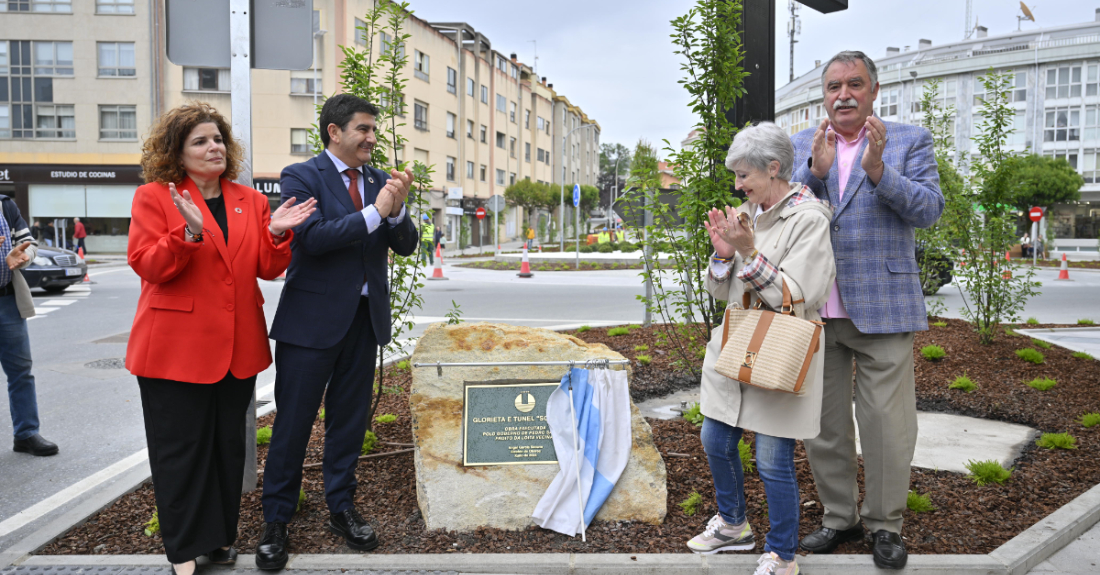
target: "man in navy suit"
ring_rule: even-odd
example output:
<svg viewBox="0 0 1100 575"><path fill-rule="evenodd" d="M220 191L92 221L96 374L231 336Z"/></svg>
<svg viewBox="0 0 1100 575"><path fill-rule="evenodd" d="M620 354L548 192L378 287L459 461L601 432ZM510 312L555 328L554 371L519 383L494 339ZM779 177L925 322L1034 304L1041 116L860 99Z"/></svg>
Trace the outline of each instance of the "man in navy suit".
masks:
<svg viewBox="0 0 1100 575"><path fill-rule="evenodd" d="M391 336L387 258L389 250L406 257L417 251L418 237L404 204L412 177L410 171L386 173L368 166L376 141L377 107L353 95L341 94L327 100L318 119L325 151L310 160L284 168L281 177L282 199L296 198L299 204L314 197L318 210L296 229L292 245L293 255L270 335L276 342L275 362L276 368L275 399L278 409L265 468L262 502L266 526L256 552L257 568L281 570L288 560L288 525L298 501L305 451L322 397L326 407L323 470L327 504L330 511L329 530L343 537L350 548L366 552L378 546L378 537L352 504L357 484L355 473L367 425L368 408L371 402L377 346L389 343Z"/></svg>

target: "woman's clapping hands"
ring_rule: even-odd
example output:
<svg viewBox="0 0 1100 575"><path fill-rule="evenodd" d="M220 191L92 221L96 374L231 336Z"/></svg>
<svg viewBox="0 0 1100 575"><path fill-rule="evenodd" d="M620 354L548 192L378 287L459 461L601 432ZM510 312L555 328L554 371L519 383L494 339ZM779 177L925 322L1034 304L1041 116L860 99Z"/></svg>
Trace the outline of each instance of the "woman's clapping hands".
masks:
<svg viewBox="0 0 1100 575"><path fill-rule="evenodd" d="M296 205L296 198L292 197L280 206L271 216L271 220L269 228L273 235L280 236L284 234L286 230L293 228L305 221L311 215L316 211L316 198L311 198L300 204Z"/></svg>
<svg viewBox="0 0 1100 575"><path fill-rule="evenodd" d="M704 222L716 254L722 258L732 258L736 252L744 257L750 254L754 248L754 240L753 231L747 217L741 218L744 214L738 214L735 209L726 206L724 210L715 208L707 212L707 218Z"/></svg>

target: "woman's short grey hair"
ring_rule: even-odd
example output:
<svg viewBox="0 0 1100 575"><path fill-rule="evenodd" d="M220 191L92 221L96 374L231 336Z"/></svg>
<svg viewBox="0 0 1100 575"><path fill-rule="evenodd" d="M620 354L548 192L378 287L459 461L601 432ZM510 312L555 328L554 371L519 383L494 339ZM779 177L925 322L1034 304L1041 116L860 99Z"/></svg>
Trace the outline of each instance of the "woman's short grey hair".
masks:
<svg viewBox="0 0 1100 575"><path fill-rule="evenodd" d="M789 136L783 129L771 122L762 122L743 129L736 135L725 160L726 167L732 171L741 166L746 166L752 169L767 172L772 161L779 161L780 167L777 177L789 181L792 175L794 156L794 149Z"/></svg>
<svg viewBox="0 0 1100 575"><path fill-rule="evenodd" d="M863 63L869 75L869 81L872 88L878 83L877 70L876 66L873 61L864 53L860 51L842 51L835 55L827 62L822 70L822 87L823 93L827 88L824 79L827 72L832 64L839 62L847 64L853 64L858 61Z"/></svg>

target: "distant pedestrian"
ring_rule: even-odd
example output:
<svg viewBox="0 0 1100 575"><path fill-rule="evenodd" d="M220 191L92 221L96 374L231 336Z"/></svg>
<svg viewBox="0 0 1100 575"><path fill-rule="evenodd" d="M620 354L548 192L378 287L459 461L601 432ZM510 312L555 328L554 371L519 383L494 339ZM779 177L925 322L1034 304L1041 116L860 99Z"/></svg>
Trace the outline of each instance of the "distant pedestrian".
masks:
<svg viewBox="0 0 1100 575"><path fill-rule="evenodd" d="M34 224L31 227L31 234L34 240L40 243L42 242L43 238L44 231L40 220L35 220Z"/></svg>
<svg viewBox="0 0 1100 575"><path fill-rule="evenodd" d="M52 247L55 245L56 233L56 229L53 221L51 219L47 224L44 230L45 237L45 241L46 245Z"/></svg>
<svg viewBox="0 0 1100 575"><path fill-rule="evenodd" d="M6 196L0 196L3 216L0 220L0 253L7 253L5 263L0 265L0 365L7 376L7 384L14 436L13 450L39 456L58 454L58 446L44 439L39 433L39 418L34 378L31 373L32 361L27 320L35 315L29 287L20 270L30 265L37 256L38 246L14 201Z"/></svg>
<svg viewBox="0 0 1100 575"><path fill-rule="evenodd" d="M533 245L535 237L535 232L534 228L529 227L526 234L527 242L527 249L533 249L534 245Z"/></svg>
<svg viewBox="0 0 1100 575"><path fill-rule="evenodd" d="M88 252L85 246L85 238L87 234L84 224L81 221L79 217L74 218L74 226L73 239L76 249L83 249L85 254Z"/></svg>
<svg viewBox="0 0 1100 575"><path fill-rule="evenodd" d="M436 227L432 242L433 248L433 254L437 248L441 249L440 250L440 254L442 248L445 247L445 243L443 240L444 235L440 227Z"/></svg>
<svg viewBox="0 0 1100 575"><path fill-rule="evenodd" d="M422 260L426 265L434 265L435 231L435 227L431 222L431 217L427 214L422 215L421 238L420 244Z"/></svg>

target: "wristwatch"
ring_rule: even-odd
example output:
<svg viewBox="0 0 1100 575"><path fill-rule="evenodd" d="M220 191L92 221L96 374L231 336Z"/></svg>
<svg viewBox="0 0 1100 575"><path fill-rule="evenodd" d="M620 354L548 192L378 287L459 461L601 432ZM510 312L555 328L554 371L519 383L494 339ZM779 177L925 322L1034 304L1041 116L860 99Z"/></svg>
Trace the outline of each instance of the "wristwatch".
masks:
<svg viewBox="0 0 1100 575"><path fill-rule="evenodd" d="M193 234L189 229L189 227L185 224L184 233L185 231L185 236L189 237L196 242L203 242L203 232L201 231L197 234Z"/></svg>

